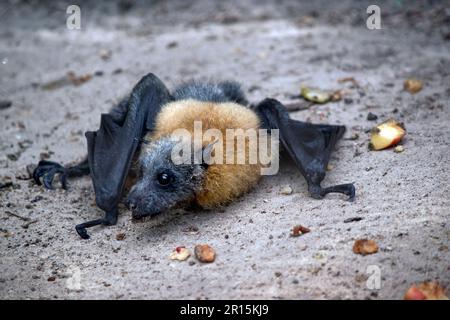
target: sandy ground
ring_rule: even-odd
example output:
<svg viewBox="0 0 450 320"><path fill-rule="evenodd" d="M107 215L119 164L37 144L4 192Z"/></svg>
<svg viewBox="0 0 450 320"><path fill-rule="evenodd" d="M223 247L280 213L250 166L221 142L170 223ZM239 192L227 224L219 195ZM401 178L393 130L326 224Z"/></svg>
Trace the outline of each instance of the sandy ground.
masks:
<svg viewBox="0 0 450 320"><path fill-rule="evenodd" d="M15 3L4 2L0 11L0 100L11 100L13 105L0 111L0 183L5 184L0 190L0 298L116 299L135 298L166 299L296 299L300 298L323 299L400 299L411 284L434 279L450 288L450 212L449 179L450 155L450 79L449 2L380 2L383 30L367 30L365 23L367 3L346 1L327 5L321 0L308 5L297 1L286 1L276 5L264 0L257 8L250 2L201 1L191 4L181 1L158 1L151 5L143 4L82 2L82 30L66 29L65 2ZM95 206L92 186L89 177L70 182L70 191L48 191L29 180L26 167L44 157L67 164L82 159L86 151L84 131L98 128L100 115L118 101L147 72L154 72L171 87L186 79L235 79L241 82L250 100L255 102L269 96L287 103L297 102L300 84L329 89L346 89L345 99L292 113L293 118L317 122L345 124L348 128L345 138L358 134L358 140L342 139L331 161L332 167L323 185L354 182L357 189L356 202L348 203L340 195L329 195L323 200L314 200L308 196L304 179L291 163L284 161L278 176L264 178L257 189L223 210L195 213L169 214L156 220L138 224L132 223L129 212L123 208L117 226L92 228L90 240L82 241L74 231L75 224L101 216L102 212ZM376 114L379 122L392 117L404 122L408 133L403 142L405 152L398 154L390 150L375 152L368 151L369 130L376 122L366 120L369 112ZM208 243L217 250L217 260L211 264L202 264L192 257L186 262L171 261L168 256L175 247L183 245L191 249L198 243ZM98 73L80 87L70 84L46 90L43 86L66 75L70 70L79 75ZM377 254L365 256L352 253L353 242L359 238L373 238L381 248ZM424 81L424 89L415 95L403 91L403 80L414 76ZM292 227L298 224L309 227L312 232L297 238L289 237ZM360 86L336 81L344 77L354 77ZM290 195L280 195L280 189L289 184L295 192ZM361 216L361 221L348 223L343 220ZM370 286L379 274L380 288ZM115 240L118 233L125 233L125 240Z"/></svg>

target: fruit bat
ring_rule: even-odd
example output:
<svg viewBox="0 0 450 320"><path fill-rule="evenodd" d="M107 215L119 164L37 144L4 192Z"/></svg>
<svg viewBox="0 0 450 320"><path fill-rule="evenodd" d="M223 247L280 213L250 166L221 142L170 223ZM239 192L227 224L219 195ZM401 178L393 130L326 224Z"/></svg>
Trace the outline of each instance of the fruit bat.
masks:
<svg viewBox="0 0 450 320"><path fill-rule="evenodd" d="M200 122L205 128L217 128L221 133L231 128L266 129L272 136L277 129L281 150L290 157L307 181L309 193L313 198L320 199L332 192L346 194L351 201L355 196L354 184L342 184L323 188L321 184L333 149L345 131L345 127L338 125L312 124L291 119L286 108L277 100L268 98L255 105L249 105L239 85L235 82L228 81L213 83L194 82L182 84L171 93L157 77L150 73L142 78L135 86L129 95L107 114L101 114L100 129L86 132L87 144L87 158L76 166L66 167L52 161L40 161L32 176L36 183L51 190L54 177L58 174L62 187L67 189L67 178L88 175L92 178L97 206L105 212L104 217L76 225L75 230L84 239L89 238L87 228L98 225L114 225L117 221L119 204L122 200L131 211L133 219L140 219L146 216L153 216L173 208L193 206L203 208L213 208L230 202L255 187L261 175L261 163L228 164L210 164L206 160L214 154L213 146L217 141L191 148L193 154L201 154L201 161L177 164L173 160L173 152L179 141L168 136L175 130L182 128L190 132L194 122ZM244 158L248 159L248 150L244 149Z"/></svg>

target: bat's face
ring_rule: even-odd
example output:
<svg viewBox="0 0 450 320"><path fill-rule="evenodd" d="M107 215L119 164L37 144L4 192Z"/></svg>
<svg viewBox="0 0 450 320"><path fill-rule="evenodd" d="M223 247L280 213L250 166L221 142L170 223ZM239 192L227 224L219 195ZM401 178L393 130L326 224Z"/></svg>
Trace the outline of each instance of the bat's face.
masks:
<svg viewBox="0 0 450 320"><path fill-rule="evenodd" d="M195 192L200 189L204 170L200 165L188 164L175 165L171 159L172 149L176 143L168 139L161 139L152 143L144 148L139 159L139 177L137 182L131 189L126 201L127 206L132 210L132 215L134 219L140 219L147 216L153 216L186 203L195 196Z"/></svg>

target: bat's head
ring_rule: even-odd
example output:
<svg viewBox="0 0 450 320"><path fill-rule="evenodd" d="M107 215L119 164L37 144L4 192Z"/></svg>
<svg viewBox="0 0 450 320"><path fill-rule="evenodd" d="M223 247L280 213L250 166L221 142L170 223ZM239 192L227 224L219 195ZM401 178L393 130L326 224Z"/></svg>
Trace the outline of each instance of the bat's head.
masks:
<svg viewBox="0 0 450 320"><path fill-rule="evenodd" d="M169 138L162 138L153 142L148 145L144 146L137 164L138 177L138 181L131 189L126 200L126 204L132 211L132 215L134 219L140 219L147 216L153 216L173 208L179 207L188 203L195 197L195 193L202 188L202 183L206 168L203 164L194 164L193 160L180 164L173 160L173 151L178 143Z"/></svg>

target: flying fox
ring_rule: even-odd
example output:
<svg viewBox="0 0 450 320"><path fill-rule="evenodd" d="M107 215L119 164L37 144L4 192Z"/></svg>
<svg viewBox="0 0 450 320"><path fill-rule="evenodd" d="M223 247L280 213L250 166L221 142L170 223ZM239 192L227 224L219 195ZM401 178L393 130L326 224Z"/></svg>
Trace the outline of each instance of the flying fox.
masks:
<svg viewBox="0 0 450 320"><path fill-rule="evenodd" d="M201 153L201 160L175 164L173 153L179 141L170 136L174 130L181 129L193 132L193 122L200 122L204 129L213 128L223 132L229 129L265 129L272 135L277 130L281 151L291 158L307 182L310 195L314 198L321 199L327 194L333 192L345 194L351 202L355 196L355 186L351 183L321 187L332 150L345 131L345 126L339 125L314 124L291 119L285 106L275 99L267 98L257 104L249 104L239 84L233 81L213 82L188 82L180 85L170 92L159 78L150 72L135 85L130 94L108 113L101 115L100 129L84 133L87 139L87 158L77 165L65 167L52 161L41 160L32 175L36 183L50 189L56 174L59 178L63 189L67 189L67 178L91 175L97 206L105 212L104 217L76 225L75 230L84 239L90 238L86 228L98 225L110 226L117 223L119 203L123 202L131 211L133 220L156 215L171 209L191 206L208 209L228 204L254 188L261 177L262 163L221 163L205 161L213 155L215 142L203 141L198 150L193 150L193 154ZM245 146L243 151L248 160L249 147Z"/></svg>

